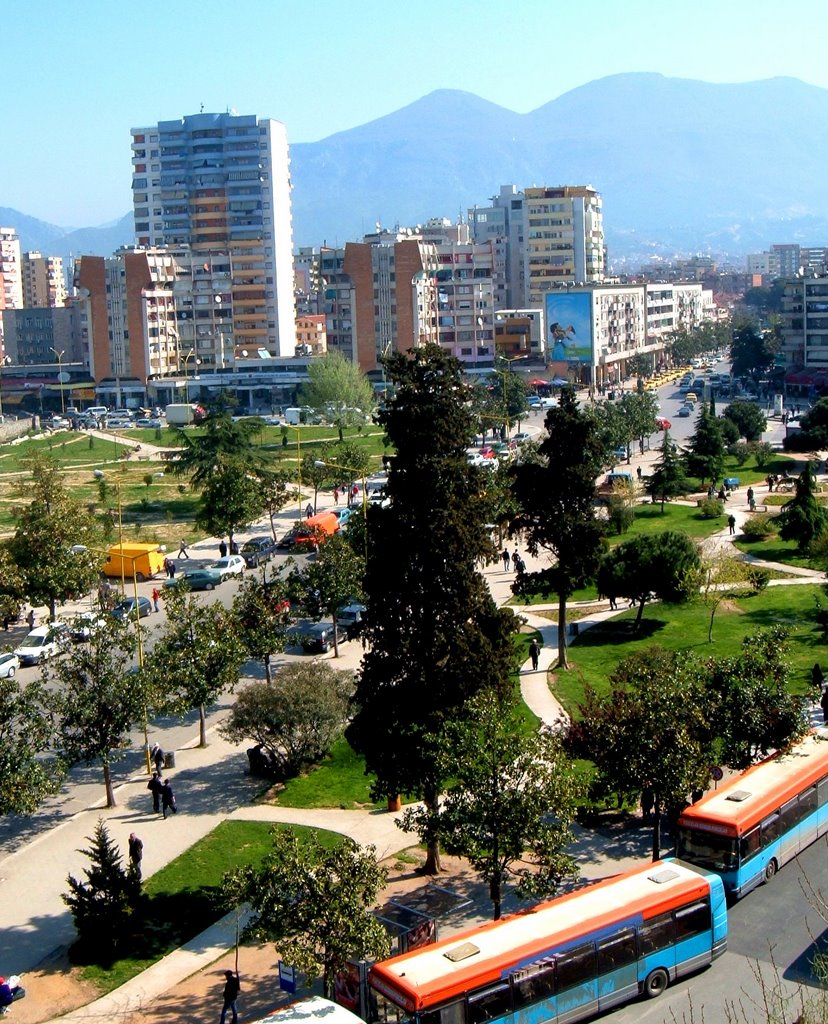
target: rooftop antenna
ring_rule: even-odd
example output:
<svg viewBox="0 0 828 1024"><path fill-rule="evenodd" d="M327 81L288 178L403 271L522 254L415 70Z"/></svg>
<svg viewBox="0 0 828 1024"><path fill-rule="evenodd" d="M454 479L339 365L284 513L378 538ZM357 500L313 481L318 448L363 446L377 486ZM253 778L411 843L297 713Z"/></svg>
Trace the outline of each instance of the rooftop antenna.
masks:
<svg viewBox="0 0 828 1024"><path fill-rule="evenodd" d="M204 108L204 104L203 101L200 105L200 112L203 112Z"/></svg>

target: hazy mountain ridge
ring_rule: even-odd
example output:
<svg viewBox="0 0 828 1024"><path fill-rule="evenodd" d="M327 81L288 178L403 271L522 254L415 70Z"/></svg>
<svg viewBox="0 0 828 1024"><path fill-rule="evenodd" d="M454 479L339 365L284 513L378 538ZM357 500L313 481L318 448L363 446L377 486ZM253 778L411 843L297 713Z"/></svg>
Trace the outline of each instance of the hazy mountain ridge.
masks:
<svg viewBox="0 0 828 1024"><path fill-rule="evenodd" d="M387 115L315 142L291 146L294 245L341 244L373 229L378 220L385 226L415 224L435 215L456 218L474 204L485 206L502 184L530 185L593 184L602 194L610 259L654 249L662 252L715 251L739 255L785 241L828 245L828 193L819 187L828 157L828 91L789 77L722 85L645 73L612 75L583 85L522 115L467 92L441 89ZM0 224L16 226L25 247L62 254L87 252L108 253L132 240L131 213L114 226L69 230L0 207Z"/></svg>

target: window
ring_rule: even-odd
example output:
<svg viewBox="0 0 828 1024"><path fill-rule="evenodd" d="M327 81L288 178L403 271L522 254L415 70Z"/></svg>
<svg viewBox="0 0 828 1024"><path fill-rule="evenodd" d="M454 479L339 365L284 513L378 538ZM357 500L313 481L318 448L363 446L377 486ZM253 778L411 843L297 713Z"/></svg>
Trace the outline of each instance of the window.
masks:
<svg viewBox="0 0 828 1024"><path fill-rule="evenodd" d="M628 928L600 942L597 949L597 971L599 975L616 970L623 966L635 963L637 959L637 945L635 932L632 928Z"/></svg>
<svg viewBox="0 0 828 1024"><path fill-rule="evenodd" d="M548 999L554 994L555 982L554 962L550 960L544 960L512 975L512 990L513 1002L515 1011L525 1006Z"/></svg>
<svg viewBox="0 0 828 1024"><path fill-rule="evenodd" d="M804 818L815 812L817 808L817 790L816 786L812 786L799 796L800 812L800 817Z"/></svg>
<svg viewBox="0 0 828 1024"><path fill-rule="evenodd" d="M780 821L778 813L774 813L766 818L761 824L761 836L762 846L765 847L777 839L780 833Z"/></svg>
<svg viewBox="0 0 828 1024"><path fill-rule="evenodd" d="M798 824L801 818L801 814L798 799L795 797L783 805L780 810L781 831L783 832L793 828Z"/></svg>
<svg viewBox="0 0 828 1024"><path fill-rule="evenodd" d="M555 961L559 991L582 984L595 976L595 950L592 943L588 943L555 957Z"/></svg>
<svg viewBox="0 0 828 1024"><path fill-rule="evenodd" d="M486 990L476 992L468 998L468 1024L482 1024L511 1012L511 992L508 983L500 983Z"/></svg>
<svg viewBox="0 0 828 1024"><path fill-rule="evenodd" d="M711 921L709 901L705 899L675 912L676 943L710 929Z"/></svg>
<svg viewBox="0 0 828 1024"><path fill-rule="evenodd" d="M759 827L757 826L741 838L740 843L740 860L745 861L759 852L761 845L761 835Z"/></svg>
<svg viewBox="0 0 828 1024"><path fill-rule="evenodd" d="M448 1004L438 1009L421 1013L418 1018L420 1024L465 1024L466 1017L464 1001L460 1000Z"/></svg>
<svg viewBox="0 0 828 1024"><path fill-rule="evenodd" d="M641 957L665 948L673 943L673 920L671 914L666 913L645 921L639 929L639 942Z"/></svg>

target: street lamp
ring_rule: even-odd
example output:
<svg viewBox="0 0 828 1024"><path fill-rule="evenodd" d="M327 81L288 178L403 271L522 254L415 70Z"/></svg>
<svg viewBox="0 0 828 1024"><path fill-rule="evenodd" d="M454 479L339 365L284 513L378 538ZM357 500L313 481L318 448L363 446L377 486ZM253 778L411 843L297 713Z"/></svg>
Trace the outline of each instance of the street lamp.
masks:
<svg viewBox="0 0 828 1024"><path fill-rule="evenodd" d="M185 381L184 396L185 402L189 402L189 397L188 374L187 365L190 358L195 357L194 366L196 370L202 361L196 357L196 349L192 348L186 353L183 360Z"/></svg>
<svg viewBox="0 0 828 1024"><path fill-rule="evenodd" d="M65 353L65 349L59 351L54 348L49 349L54 352L57 358L59 369L58 380L60 388L61 410L61 415L64 415L65 409L64 400L63 383L64 385L62 366L62 359Z"/></svg>

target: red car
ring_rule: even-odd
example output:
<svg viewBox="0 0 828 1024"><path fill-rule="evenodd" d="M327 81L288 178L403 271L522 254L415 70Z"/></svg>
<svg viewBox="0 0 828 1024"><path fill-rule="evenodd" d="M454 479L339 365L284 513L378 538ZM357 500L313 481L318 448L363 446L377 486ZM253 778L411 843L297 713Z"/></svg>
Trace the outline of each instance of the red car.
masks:
<svg viewBox="0 0 828 1024"><path fill-rule="evenodd" d="M671 421L665 418L657 418L657 426L659 430L669 430L671 427Z"/></svg>

